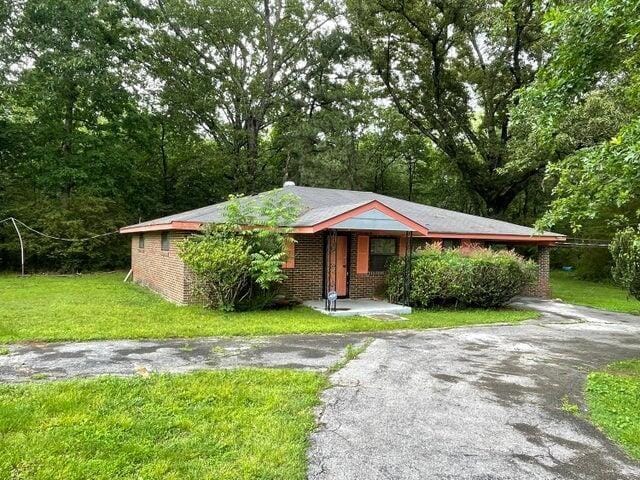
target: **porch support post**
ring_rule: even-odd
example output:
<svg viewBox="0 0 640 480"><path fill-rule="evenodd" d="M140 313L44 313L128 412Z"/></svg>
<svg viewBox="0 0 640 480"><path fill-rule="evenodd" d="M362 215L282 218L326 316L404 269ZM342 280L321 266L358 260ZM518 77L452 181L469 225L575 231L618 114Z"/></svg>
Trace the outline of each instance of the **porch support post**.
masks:
<svg viewBox="0 0 640 480"><path fill-rule="evenodd" d="M544 298L550 298L551 294L550 283L550 247L540 245L538 248L538 257L537 261L538 265L537 292L537 296Z"/></svg>
<svg viewBox="0 0 640 480"><path fill-rule="evenodd" d="M334 290L337 283L337 233L334 229L328 232L326 246L325 256L326 260L325 285L325 310L329 311L334 309L336 306L336 302L331 302L328 295Z"/></svg>

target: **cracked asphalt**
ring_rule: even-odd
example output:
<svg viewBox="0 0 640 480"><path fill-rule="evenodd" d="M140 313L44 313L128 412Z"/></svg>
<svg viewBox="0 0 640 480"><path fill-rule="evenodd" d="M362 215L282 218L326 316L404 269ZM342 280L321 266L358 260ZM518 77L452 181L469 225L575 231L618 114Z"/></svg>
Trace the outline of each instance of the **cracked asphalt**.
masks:
<svg viewBox="0 0 640 480"><path fill-rule="evenodd" d="M343 356L347 345L359 346L369 335L359 334L342 334L338 335L289 335L265 337L205 338L197 339L155 340L127 340L20 344L8 346L11 354L0 357L0 382L21 382L36 378L54 380L76 377L87 377L107 374L123 376L141 374L148 372L181 373L205 369L221 369L247 367L288 368L323 371L338 362Z"/></svg>
<svg viewBox="0 0 640 480"><path fill-rule="evenodd" d="M365 352L331 377L334 386L323 393L318 430L312 435L309 453L309 480L372 479L640 479L640 464L629 457L586 420L561 409L564 401L576 403L584 410L582 389L588 372L617 360L640 357L640 317L606 312L549 301L522 299L515 305L545 311L542 318L515 326L476 327L434 331L402 332L374 340Z"/></svg>

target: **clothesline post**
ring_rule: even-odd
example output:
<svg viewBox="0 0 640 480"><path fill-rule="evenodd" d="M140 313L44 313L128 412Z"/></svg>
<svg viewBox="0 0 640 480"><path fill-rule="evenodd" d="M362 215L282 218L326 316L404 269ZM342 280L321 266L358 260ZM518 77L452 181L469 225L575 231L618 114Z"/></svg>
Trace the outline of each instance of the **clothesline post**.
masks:
<svg viewBox="0 0 640 480"><path fill-rule="evenodd" d="M14 227L17 233L19 239L21 251L21 276L25 277L25 262L24 245L20 230L19 229L14 218L12 217L11 216L11 220Z"/></svg>

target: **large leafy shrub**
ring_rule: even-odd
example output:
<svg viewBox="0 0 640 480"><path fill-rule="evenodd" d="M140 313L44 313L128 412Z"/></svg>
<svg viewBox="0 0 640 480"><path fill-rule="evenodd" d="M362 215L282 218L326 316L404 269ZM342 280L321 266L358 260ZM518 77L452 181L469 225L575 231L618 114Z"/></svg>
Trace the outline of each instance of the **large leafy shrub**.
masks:
<svg viewBox="0 0 640 480"><path fill-rule="evenodd" d="M297 197L275 191L255 198L231 197L225 208L224 222L208 226L202 235L196 235L188 238L180 244L180 256L195 275L197 289L208 307L229 311L239 309L252 309L263 308L272 302L280 284L286 277L281 267L286 258L286 243L293 240L286 234L290 231L287 227L297 215Z"/></svg>
<svg viewBox="0 0 640 480"><path fill-rule="evenodd" d="M511 251L496 251L480 248L469 250L442 250L436 247L427 247L415 253L411 266L411 285L409 291L409 302L415 306L426 307L437 305L458 305L488 307L495 307L503 305L520 292L526 284L535 278L536 265L531 261L527 261ZM405 271L407 267L405 258L397 258L390 264L387 294L392 301L402 301L405 296Z"/></svg>
<svg viewBox="0 0 640 480"><path fill-rule="evenodd" d="M640 300L640 232L631 228L627 228L617 233L614 237L610 245L610 251L614 261L614 265L612 269L612 274L614 281L627 290L631 295Z"/></svg>

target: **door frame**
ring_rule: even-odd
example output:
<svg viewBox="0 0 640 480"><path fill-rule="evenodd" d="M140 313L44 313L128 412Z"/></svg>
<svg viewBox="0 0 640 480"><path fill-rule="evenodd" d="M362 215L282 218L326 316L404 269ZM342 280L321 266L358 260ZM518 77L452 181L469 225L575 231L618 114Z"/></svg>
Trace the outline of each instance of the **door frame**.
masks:
<svg viewBox="0 0 640 480"><path fill-rule="evenodd" d="M346 274L346 295L337 297L340 299L350 298L351 257L351 235L348 231L344 233L337 233L336 236L341 236L346 237L346 249L347 253ZM329 239L329 234L325 233L323 237L323 265L322 272L323 270L322 281L322 298L327 299L327 256L327 250Z"/></svg>

